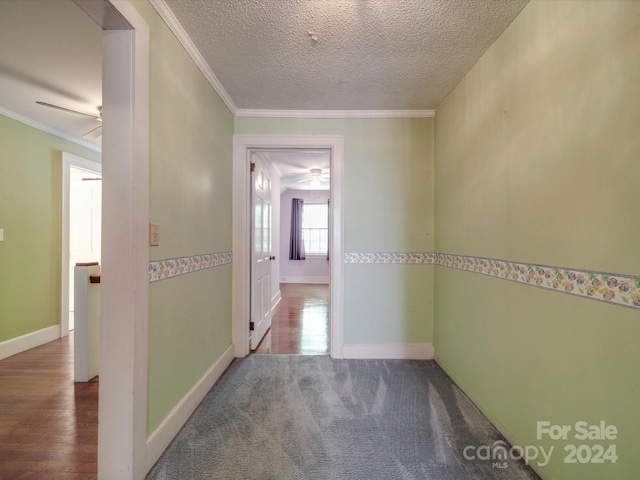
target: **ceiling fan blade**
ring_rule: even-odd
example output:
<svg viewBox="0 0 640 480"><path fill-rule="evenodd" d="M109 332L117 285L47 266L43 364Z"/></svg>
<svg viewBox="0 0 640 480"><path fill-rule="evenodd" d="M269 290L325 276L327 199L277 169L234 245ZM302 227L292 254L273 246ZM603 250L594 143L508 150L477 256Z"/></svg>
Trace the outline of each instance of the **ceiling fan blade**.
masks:
<svg viewBox="0 0 640 480"><path fill-rule="evenodd" d="M91 130L83 135L83 138L91 139L95 139L101 137L102 133L102 125L100 125L95 128Z"/></svg>
<svg viewBox="0 0 640 480"><path fill-rule="evenodd" d="M102 121L101 117L99 116L94 115L81 112L63 107L45 102L40 101L36 101L37 104L48 107L71 113L82 115L93 119L98 121Z"/></svg>

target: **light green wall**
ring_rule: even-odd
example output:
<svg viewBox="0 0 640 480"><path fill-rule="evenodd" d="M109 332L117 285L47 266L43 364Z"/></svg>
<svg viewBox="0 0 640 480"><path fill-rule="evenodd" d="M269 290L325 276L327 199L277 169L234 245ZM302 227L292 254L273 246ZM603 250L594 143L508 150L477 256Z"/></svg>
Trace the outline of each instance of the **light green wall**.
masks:
<svg viewBox="0 0 640 480"><path fill-rule="evenodd" d="M592 1L531 2L437 110L435 125L436 219L436 251L635 275L640 275L640 216L636 215L640 173L640 2ZM511 440L520 445L556 446L550 465L539 470L545 479L640 479L637 453L640 449L640 380L636 368L640 361L638 311L564 295L475 274L437 267L435 294L435 344L438 361ZM577 420L615 424L620 432L618 440L585 443L616 444L619 458L615 465L563 464L565 441L536 440L536 421L573 425Z"/></svg>
<svg viewBox="0 0 640 480"><path fill-rule="evenodd" d="M60 320L60 244L62 152L65 151L90 160L99 161L101 157L99 153L0 115L0 229L4 229L4 241L0 243L0 342L8 340L58 324Z"/></svg>
<svg viewBox="0 0 640 480"><path fill-rule="evenodd" d="M150 220L160 225L160 246L150 248L150 260L158 260L203 254L231 251L232 155L233 116L179 43L148 2L133 2L151 28L150 60ZM153 431L167 415L231 344L231 265L224 265L150 284L148 394L148 432Z"/></svg>
<svg viewBox="0 0 640 480"><path fill-rule="evenodd" d="M344 136L344 252L433 252L433 118L377 119L295 119L238 117L235 121L235 133L266 134L339 134ZM433 303L433 269L427 266L346 264L345 269L344 302L345 344L418 343L432 341Z"/></svg>

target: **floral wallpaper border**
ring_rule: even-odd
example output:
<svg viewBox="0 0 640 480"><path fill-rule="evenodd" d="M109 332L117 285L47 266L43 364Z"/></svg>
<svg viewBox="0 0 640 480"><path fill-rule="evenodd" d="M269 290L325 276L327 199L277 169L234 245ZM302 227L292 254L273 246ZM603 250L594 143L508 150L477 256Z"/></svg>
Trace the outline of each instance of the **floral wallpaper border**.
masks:
<svg viewBox="0 0 640 480"><path fill-rule="evenodd" d="M159 281L194 272L225 265L232 263L232 252L223 252L219 253L213 253L158 260L149 262L149 283L153 283Z"/></svg>
<svg viewBox="0 0 640 480"><path fill-rule="evenodd" d="M624 307L640 310L640 277L628 275L535 264L488 258L431 252L415 253L381 252L380 253L367 252L363 253L345 253L345 263L350 264L432 264L476 273L558 292L582 297Z"/></svg>
<svg viewBox="0 0 640 480"><path fill-rule="evenodd" d="M366 252L362 253L345 253L345 263L350 264L435 264L437 259L436 253L432 252L426 252L422 253L418 252Z"/></svg>

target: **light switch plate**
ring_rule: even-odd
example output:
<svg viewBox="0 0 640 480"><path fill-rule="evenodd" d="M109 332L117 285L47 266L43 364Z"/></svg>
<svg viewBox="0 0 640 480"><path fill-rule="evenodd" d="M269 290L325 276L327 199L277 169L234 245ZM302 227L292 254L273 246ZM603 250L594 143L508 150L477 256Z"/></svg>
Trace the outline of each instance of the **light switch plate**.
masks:
<svg viewBox="0 0 640 480"><path fill-rule="evenodd" d="M0 241L4 241L4 229L0 229Z"/></svg>
<svg viewBox="0 0 640 480"><path fill-rule="evenodd" d="M159 226L158 224L150 223L149 226L149 245L152 246L158 246L159 244Z"/></svg>

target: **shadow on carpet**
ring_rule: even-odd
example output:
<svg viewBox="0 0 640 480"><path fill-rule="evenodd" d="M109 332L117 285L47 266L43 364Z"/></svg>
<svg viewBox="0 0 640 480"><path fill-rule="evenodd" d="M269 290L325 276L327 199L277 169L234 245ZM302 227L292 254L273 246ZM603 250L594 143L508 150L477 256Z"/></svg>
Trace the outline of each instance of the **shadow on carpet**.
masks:
<svg viewBox="0 0 640 480"><path fill-rule="evenodd" d="M491 424L433 361L367 360L336 360L322 356L252 355L243 359L234 361L203 401L147 476L148 480L270 480L389 480L538 479L537 475L523 463L509 459L500 469L490 460L466 460L462 454L466 446L491 446L504 439Z"/></svg>

